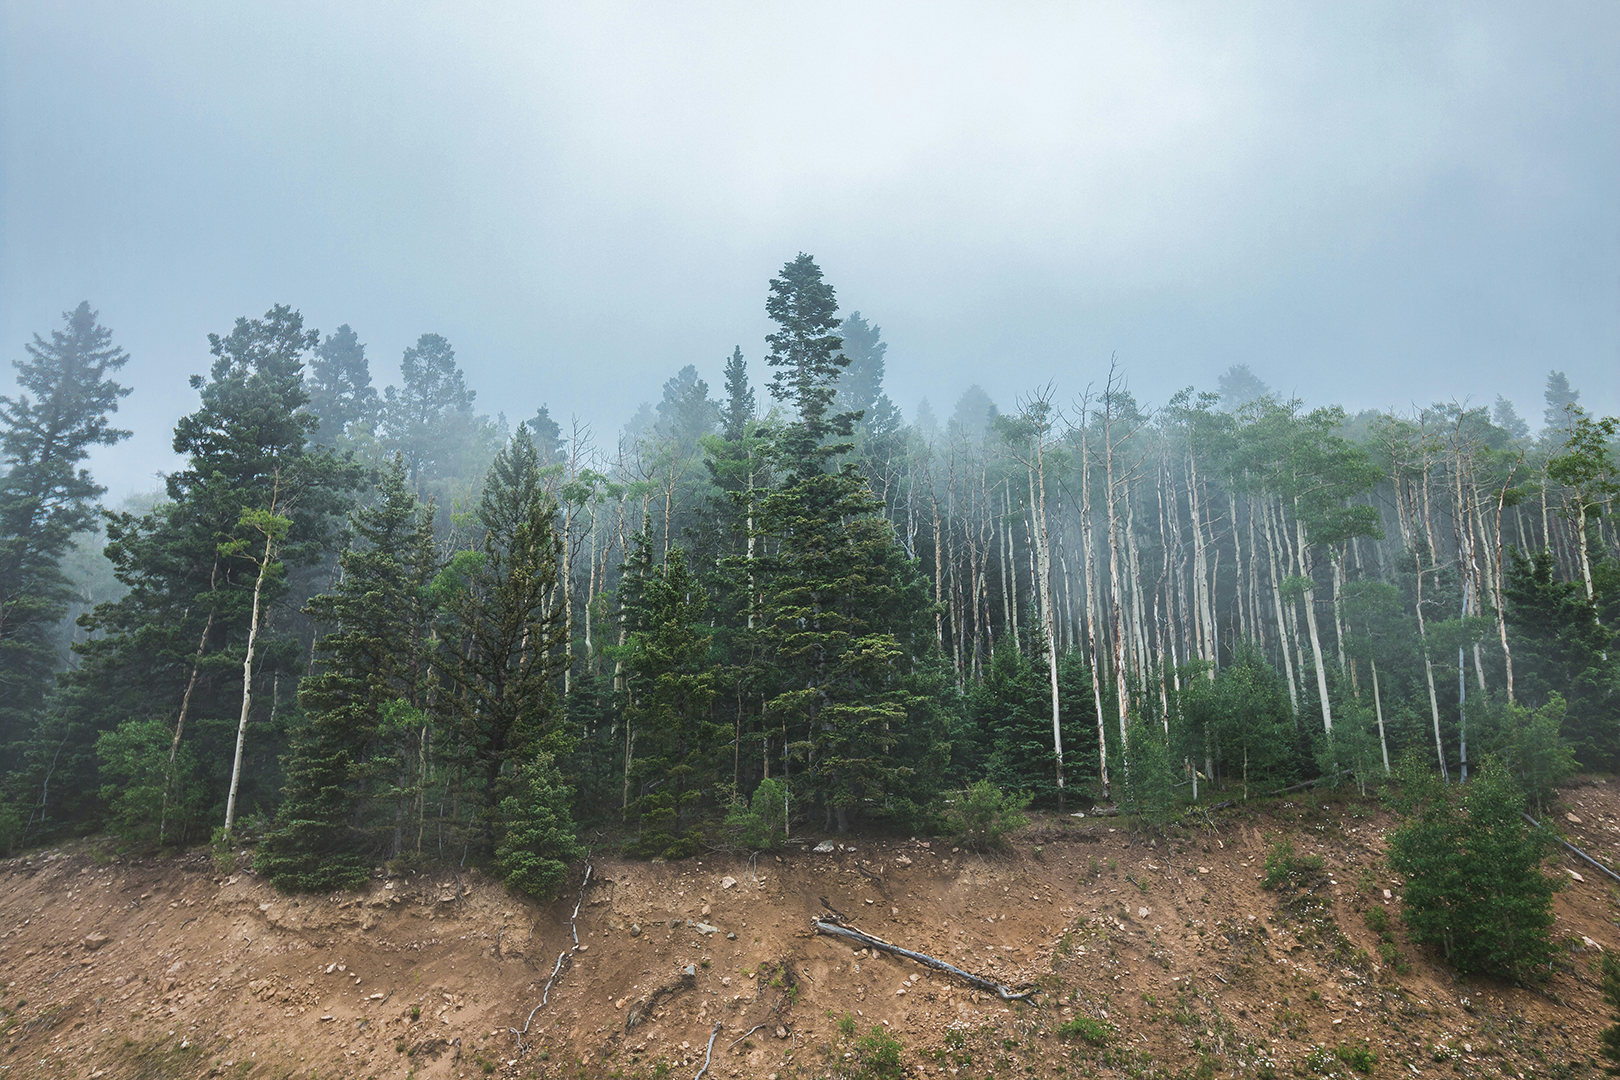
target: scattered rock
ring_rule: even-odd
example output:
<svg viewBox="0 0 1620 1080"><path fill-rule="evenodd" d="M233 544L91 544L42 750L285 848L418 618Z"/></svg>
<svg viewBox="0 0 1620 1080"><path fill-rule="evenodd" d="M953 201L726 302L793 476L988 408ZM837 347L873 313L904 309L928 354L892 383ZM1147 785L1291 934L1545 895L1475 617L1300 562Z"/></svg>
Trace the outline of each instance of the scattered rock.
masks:
<svg viewBox="0 0 1620 1080"><path fill-rule="evenodd" d="M729 940L733 941L737 940L737 935L733 932L728 932L726 936L728 941Z"/></svg>
<svg viewBox="0 0 1620 1080"><path fill-rule="evenodd" d="M830 840L824 840L811 850L815 853L832 853L837 850L837 846Z"/></svg>
<svg viewBox="0 0 1620 1080"><path fill-rule="evenodd" d="M788 1032L784 1026L779 1025L775 1030L776 1037L780 1039L784 1039L788 1037Z"/></svg>
<svg viewBox="0 0 1620 1080"><path fill-rule="evenodd" d="M96 930L85 936L81 941L82 947L88 951L96 951L111 940L111 936L100 930Z"/></svg>
<svg viewBox="0 0 1620 1080"><path fill-rule="evenodd" d="M901 854L896 857L895 861L897 865L908 866L912 864L912 860L904 854Z"/></svg>
<svg viewBox="0 0 1620 1080"><path fill-rule="evenodd" d="M1572 812L1569 812L1565 815L1568 822L1576 824L1581 824L1583 823L1582 819Z"/></svg>
<svg viewBox="0 0 1620 1080"><path fill-rule="evenodd" d="M693 926L697 931L703 934L708 935L716 932L720 929L713 925L702 922L698 922Z"/></svg>
<svg viewBox="0 0 1620 1080"><path fill-rule="evenodd" d="M642 931L639 924L632 924L629 929L630 936L635 937L639 937Z"/></svg>
<svg viewBox="0 0 1620 1080"><path fill-rule="evenodd" d="M736 878L729 876L727 876L722 879L721 884L722 889L729 889L734 887L737 883Z"/></svg>
<svg viewBox="0 0 1620 1080"><path fill-rule="evenodd" d="M1572 869L1566 868L1566 872L1576 881L1584 882L1584 877L1576 871Z"/></svg>
<svg viewBox="0 0 1620 1080"><path fill-rule="evenodd" d="M701 906L700 915L703 916L708 916L711 912L711 907L707 902Z"/></svg>
<svg viewBox="0 0 1620 1080"><path fill-rule="evenodd" d="M1199 866L1196 871L1201 874L1207 874L1211 872L1209 867Z"/></svg>

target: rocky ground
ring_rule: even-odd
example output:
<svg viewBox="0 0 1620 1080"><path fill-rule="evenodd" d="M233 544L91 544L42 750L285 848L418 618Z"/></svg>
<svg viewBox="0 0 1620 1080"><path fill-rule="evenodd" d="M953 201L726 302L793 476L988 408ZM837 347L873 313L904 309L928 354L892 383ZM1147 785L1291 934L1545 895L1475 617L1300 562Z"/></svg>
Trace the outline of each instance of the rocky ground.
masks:
<svg viewBox="0 0 1620 1080"><path fill-rule="evenodd" d="M1103 816L1039 818L1006 854L979 855L919 839L809 842L755 858L716 854L676 864L594 858L589 883L547 906L523 902L474 869L383 873L361 894L281 896L242 867L221 874L204 854L132 859L94 841L0 862L0 1077L696 1077L714 1034L710 1077L882 1076L886 1054L909 1076L1361 1076L1597 1077L1598 951L1620 949L1620 885L1567 856L1549 866L1568 883L1556 900L1561 958L1549 982L1535 989L1455 976L1400 932L1398 890L1381 858L1390 818L1370 800L1303 796L1217 812L1200 825L1149 836ZM1595 779L1570 787L1553 814L1572 841L1611 865L1620 853L1620 782ZM1031 1002L1005 1002L917 964L813 932L811 921L830 907L859 929L1006 984L1039 987ZM1324 863L1291 888L1264 890L1260 878L1268 850L1282 837Z"/></svg>

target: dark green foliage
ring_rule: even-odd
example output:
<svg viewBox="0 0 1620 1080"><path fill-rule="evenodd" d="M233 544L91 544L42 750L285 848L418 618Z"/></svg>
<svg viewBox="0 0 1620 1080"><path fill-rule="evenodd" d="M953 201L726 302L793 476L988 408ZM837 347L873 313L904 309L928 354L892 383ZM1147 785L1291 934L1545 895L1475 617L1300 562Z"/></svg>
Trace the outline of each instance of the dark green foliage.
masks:
<svg viewBox="0 0 1620 1080"><path fill-rule="evenodd" d="M563 667L567 628L556 589L560 548L553 521L555 506L543 488L537 452L525 428L521 427L490 469L476 516L479 549L441 575L443 600L453 620L442 672L449 685L449 698L459 718L457 737L472 776L486 843L495 840L494 811L502 797L498 782L503 772L542 751L555 755L567 754L572 742L562 733L554 681Z"/></svg>
<svg viewBox="0 0 1620 1080"><path fill-rule="evenodd" d="M500 802L497 814L495 860L502 877L511 887L542 900L554 900L572 862L584 856L585 848L578 842L569 810L572 794L550 754L543 751L516 765L504 784L505 793Z"/></svg>
<svg viewBox="0 0 1620 1080"><path fill-rule="evenodd" d="M1197 763L1212 756L1221 775L1242 787L1243 792L1272 790L1293 780L1295 761L1291 749L1294 727L1285 680L1254 647L1240 647L1231 661L1210 678L1207 668L1191 668L1184 670L1179 705L1182 721L1182 754Z"/></svg>
<svg viewBox="0 0 1620 1080"><path fill-rule="evenodd" d="M1507 618L1515 636L1513 644L1516 681L1520 698L1533 705L1545 705L1555 693L1565 700L1567 712L1563 730L1581 763L1590 768L1611 767L1620 757L1620 655L1614 630L1599 621L1599 605L1588 601L1582 581L1560 581L1555 577L1556 561L1551 551L1542 550L1527 558L1513 549L1504 592L1508 602ZM1600 591L1598 599L1605 603L1610 599ZM1606 576L1599 574L1596 580L1605 585Z"/></svg>
<svg viewBox="0 0 1620 1080"><path fill-rule="evenodd" d="M623 654L628 676L628 703L623 713L633 733L634 760L630 772L636 792L629 809L639 817L639 834L625 848L629 854L644 857L682 858L696 853L702 833L695 818L704 780L714 775L708 761L719 734L710 718L716 681L709 655L710 636L701 629L703 601L679 548L672 550L665 563L641 580L633 602L627 605L633 630Z"/></svg>
<svg viewBox="0 0 1620 1080"><path fill-rule="evenodd" d="M998 787L1025 793L1039 801L1055 803L1057 795L1052 742L1050 689L1043 655L1039 664L1033 663L1013 642L1004 638L995 651L983 679L966 694L965 709L973 730L963 750L982 763L979 774Z"/></svg>
<svg viewBox="0 0 1620 1080"><path fill-rule="evenodd" d="M206 786L201 782L195 754L189 745L172 746L172 727L160 719L130 720L99 736L96 748L100 776L104 782L101 797L106 806L106 827L121 839L140 847L152 847L164 842L181 845L206 837L208 831L202 815L208 803Z"/></svg>
<svg viewBox="0 0 1620 1080"><path fill-rule="evenodd" d="M748 851L772 850L780 846L786 838L786 825L788 818L788 792L785 784L773 778L766 778L761 781L750 800L745 803L740 799L732 805L725 820L725 827L738 847Z"/></svg>
<svg viewBox="0 0 1620 1080"><path fill-rule="evenodd" d="M404 825L427 783L416 750L427 740L425 706L434 689L430 668L431 609L429 587L439 567L432 540L432 513L407 489L403 461L398 456L381 477L375 503L354 515L354 540L340 558L341 577L334 591L310 601L308 613L329 631L315 646L321 669L303 681L299 696L307 719L292 732L292 750L286 763L288 782L275 829L264 837L254 867L280 888L309 891L355 886L379 857L396 858L404 847Z"/></svg>
<svg viewBox="0 0 1620 1080"><path fill-rule="evenodd" d="M1028 819L1022 812L1029 803L1029 797L1012 792L1004 792L988 780L982 780L973 784L947 803L942 815L942 824L946 835L971 851L999 850L1006 846L1010 835L1028 824Z"/></svg>
<svg viewBox="0 0 1620 1080"><path fill-rule="evenodd" d="M1465 788L1450 787L1408 757L1399 772L1401 787L1395 803L1406 819L1390 839L1389 865L1403 877L1403 917L1414 941L1439 945L1449 962L1461 972L1477 971L1528 982L1546 979L1553 954L1551 900L1560 883L1542 872L1542 863L1556 841L1548 830L1529 828L1521 818L1525 798L1501 762L1491 757Z"/></svg>
<svg viewBox="0 0 1620 1080"><path fill-rule="evenodd" d="M106 377L127 363L127 353L111 344L111 331L100 325L86 302L64 316L65 328L25 345L28 358L13 361L21 394L0 398L0 455L7 469L0 477L0 752L14 744L37 718L58 660L49 632L66 611L72 585L59 568L74 534L93 527L95 501L104 491L80 465L93 446L114 444L131 433L111 427L107 417L131 391Z"/></svg>
<svg viewBox="0 0 1620 1080"><path fill-rule="evenodd" d="M886 518L852 464L834 469L831 460L850 445L827 440L850 432L849 415L829 416L838 371L848 360L838 352L836 300L812 259L801 254L772 283L767 310L779 327L771 337L772 394L795 405L799 418L776 433L776 456L783 481L763 499L757 522L769 552L757 564L762 579L759 617L773 691L764 705L767 725L778 727L802 802L820 806L841 831L869 814L893 812L898 801L916 805L913 787L919 768L935 769L935 736L916 736L939 727L917 687L912 659L919 651L926 605L915 565L906 559Z"/></svg>
<svg viewBox="0 0 1620 1080"><path fill-rule="evenodd" d="M1137 716L1130 721L1124 761L1115 775L1120 779L1122 809L1150 824L1163 824L1173 816L1176 806L1174 785L1176 781L1167 737L1161 725L1154 720Z"/></svg>

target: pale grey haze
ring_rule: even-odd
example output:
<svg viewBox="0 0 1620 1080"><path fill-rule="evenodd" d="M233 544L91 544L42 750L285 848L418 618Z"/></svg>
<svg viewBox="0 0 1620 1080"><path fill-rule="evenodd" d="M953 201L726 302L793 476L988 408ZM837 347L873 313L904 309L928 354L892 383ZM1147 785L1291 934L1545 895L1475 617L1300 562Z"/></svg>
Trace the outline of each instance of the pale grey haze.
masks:
<svg viewBox="0 0 1620 1080"><path fill-rule="evenodd" d="M1534 420L1546 371L1561 368L1596 411L1620 408L1620 3L1016 4L53 3L4 0L0 4L0 340L7 361L85 298L134 357L121 378L136 388L119 417L137 436L91 463L115 494L149 488L170 467L169 427L196 402L185 376L207 370L206 334L285 301L325 333L348 322L367 345L379 386L396 379L400 351L427 330L450 338L484 409L522 420L541 403L590 422L603 442L679 367L693 362L713 386L733 345L760 360L767 279L800 250L816 256L843 302L884 328L891 394L909 415L924 394L942 414L975 381L1004 405L1038 383L1077 393L1117 354L1140 398L1154 402L1242 361L1278 389L1355 409L1506 395Z"/></svg>

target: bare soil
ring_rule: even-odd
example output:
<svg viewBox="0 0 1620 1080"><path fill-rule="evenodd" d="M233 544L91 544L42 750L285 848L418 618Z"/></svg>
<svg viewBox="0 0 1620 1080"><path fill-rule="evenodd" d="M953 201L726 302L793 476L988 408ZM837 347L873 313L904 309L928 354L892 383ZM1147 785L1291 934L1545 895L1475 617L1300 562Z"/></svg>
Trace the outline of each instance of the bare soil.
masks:
<svg viewBox="0 0 1620 1080"><path fill-rule="evenodd" d="M526 903L477 870L430 869L377 876L361 894L282 896L242 868L223 875L203 853L147 859L105 854L106 844L85 843L0 862L0 1078L697 1076L716 1028L710 1077L858 1076L876 1028L899 1042L904 1074L944 1076L1381 1076L1594 1077L1597 1032L1606 1020L1598 990L1597 953L1620 948L1620 887L1587 865L1562 856L1548 868L1568 881L1556 900L1561 957L1548 983L1536 989L1456 976L1400 932L1398 888L1381 859L1390 818L1369 801L1304 796L1221 811L1204 825L1152 836L1105 817L1044 816L1004 855L975 855L939 841L846 839L830 854L808 850L821 836L773 856L714 855L675 864L595 858L590 884L552 904ZM1004 983L1040 986L1032 1003L1006 1003L904 959L864 953L810 928L829 906L862 930ZM1620 781L1586 780L1568 789L1553 815L1573 842L1613 866L1620 851ZM1260 880L1267 852L1283 836L1325 864L1294 889L1264 890Z"/></svg>

